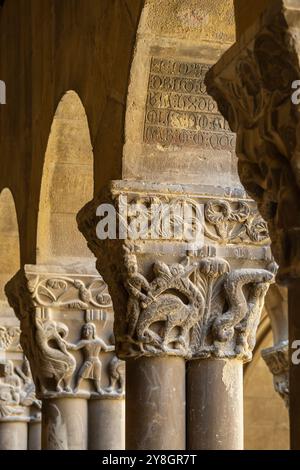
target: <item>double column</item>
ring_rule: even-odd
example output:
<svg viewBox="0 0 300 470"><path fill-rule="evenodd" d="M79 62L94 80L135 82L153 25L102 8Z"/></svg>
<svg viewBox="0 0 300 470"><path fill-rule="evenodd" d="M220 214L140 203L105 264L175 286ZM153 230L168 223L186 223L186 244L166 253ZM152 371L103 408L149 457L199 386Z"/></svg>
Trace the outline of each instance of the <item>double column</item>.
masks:
<svg viewBox="0 0 300 470"><path fill-rule="evenodd" d="M84 267L76 266L72 272L67 271L60 267L27 265L7 284L6 293L20 321L21 331L21 344L29 360L38 398L42 400L42 448L57 450L96 449L124 449L124 364L116 358L114 352L115 348L112 328L113 316L110 297L107 292L105 284L97 273L83 274Z"/></svg>
<svg viewBox="0 0 300 470"><path fill-rule="evenodd" d="M205 294L205 304L197 328L197 334L192 345L193 351L193 360L188 363L187 375L188 405L188 449L219 450L232 450L243 449L243 363L251 360L256 337L256 333L266 293L270 284L274 278L274 273L268 269L256 268L233 268L233 259L230 264L223 258L207 258L201 260L198 267L197 284Z"/></svg>
<svg viewBox="0 0 300 470"><path fill-rule="evenodd" d="M143 185L142 192L138 182L116 181L111 184L108 198L95 200L82 210L78 218L80 228L98 259L98 266L110 288L115 310L116 355L126 362L126 449L243 449L243 363L250 360L265 295L274 275L266 225L258 214L254 203L244 193L240 198L228 197L211 187L209 196L194 186L193 198L187 195L191 188L182 186L180 194L176 185ZM113 222L115 216L122 238L99 237L102 228ZM101 213L101 204L105 204L106 212L110 206L111 213L99 221L95 213ZM203 237L191 239L186 235L193 233L196 224ZM187 204L192 215L184 221L184 208ZM180 223L190 225L180 236ZM124 220L129 228L124 238ZM170 226L166 229L166 213ZM141 229L137 238L137 226ZM124 210L125 195L127 206Z"/></svg>

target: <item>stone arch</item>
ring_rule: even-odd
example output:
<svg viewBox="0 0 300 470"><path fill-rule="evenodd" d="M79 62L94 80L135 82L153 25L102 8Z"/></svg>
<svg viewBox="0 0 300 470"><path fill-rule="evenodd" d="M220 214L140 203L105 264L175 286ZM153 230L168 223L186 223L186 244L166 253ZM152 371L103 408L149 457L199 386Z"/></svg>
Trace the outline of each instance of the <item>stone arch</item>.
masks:
<svg viewBox="0 0 300 470"><path fill-rule="evenodd" d="M11 278L20 268L20 256L19 235L19 231L16 211L14 199L10 189L4 188L0 194L0 296L1 312L10 308L6 299L4 288L6 284Z"/></svg>
<svg viewBox="0 0 300 470"><path fill-rule="evenodd" d="M78 262L85 262L93 257L91 253L87 248L85 240L78 230L76 220L76 214L85 203L93 197L93 152L91 143L88 123L85 111L79 96L73 91L68 91L63 96L58 106L54 116L48 141L45 157L41 188L38 220L37 241L37 264L70 264Z"/></svg>

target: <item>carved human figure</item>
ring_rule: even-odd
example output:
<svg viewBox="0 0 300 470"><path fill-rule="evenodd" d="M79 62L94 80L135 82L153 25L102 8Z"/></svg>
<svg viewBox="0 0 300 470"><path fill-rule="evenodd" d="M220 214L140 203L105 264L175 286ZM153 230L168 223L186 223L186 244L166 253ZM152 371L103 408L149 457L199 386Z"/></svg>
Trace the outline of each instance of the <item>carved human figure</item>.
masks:
<svg viewBox="0 0 300 470"><path fill-rule="evenodd" d="M126 253L125 256L125 263L127 271L127 275L125 279L125 287L129 295L127 306L127 316L126 318L128 327L127 333L130 338L134 337L136 327L139 316L141 310L147 307L151 302L155 300L151 292L151 287L147 280L142 274L138 272L138 263L135 255Z"/></svg>
<svg viewBox="0 0 300 470"><path fill-rule="evenodd" d="M83 325L81 333L81 338L77 344L66 343L67 348L74 351L82 349L83 351L84 360L77 374L74 391L76 394L83 379L90 379L94 382L96 390L100 394L104 393L101 387L101 380L102 366L99 355L103 349L105 352L114 351L114 345L108 345L100 338L96 334L96 327L94 323L89 322Z"/></svg>

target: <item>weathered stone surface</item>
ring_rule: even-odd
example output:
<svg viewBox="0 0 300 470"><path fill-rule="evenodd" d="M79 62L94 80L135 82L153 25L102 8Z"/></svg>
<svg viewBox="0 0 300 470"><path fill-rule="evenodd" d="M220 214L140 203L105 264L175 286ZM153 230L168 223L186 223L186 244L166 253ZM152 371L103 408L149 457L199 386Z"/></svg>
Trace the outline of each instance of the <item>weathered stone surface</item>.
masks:
<svg viewBox="0 0 300 470"><path fill-rule="evenodd" d="M151 144L159 144L168 147L172 145L182 147L197 146L198 149L207 148L214 150L226 150L233 151L235 147L235 135L229 131L228 125L224 118L218 113L217 105L207 93L204 81L205 75L209 69L209 65L198 63L152 57L151 61L147 100L145 115L144 142Z"/></svg>

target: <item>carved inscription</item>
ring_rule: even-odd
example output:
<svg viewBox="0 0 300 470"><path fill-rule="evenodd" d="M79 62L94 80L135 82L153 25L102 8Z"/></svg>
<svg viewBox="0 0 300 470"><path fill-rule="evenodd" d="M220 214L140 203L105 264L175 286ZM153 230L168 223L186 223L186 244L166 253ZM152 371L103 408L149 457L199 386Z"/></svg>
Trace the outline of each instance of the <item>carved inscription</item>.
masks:
<svg viewBox="0 0 300 470"><path fill-rule="evenodd" d="M144 136L144 142L152 144L187 146L196 146L216 150L228 150L233 151L235 147L235 134L230 132L227 122L218 111L216 103L207 93L204 82L204 78L210 66L206 64L181 62L168 59L152 58L151 63L145 119Z"/></svg>

